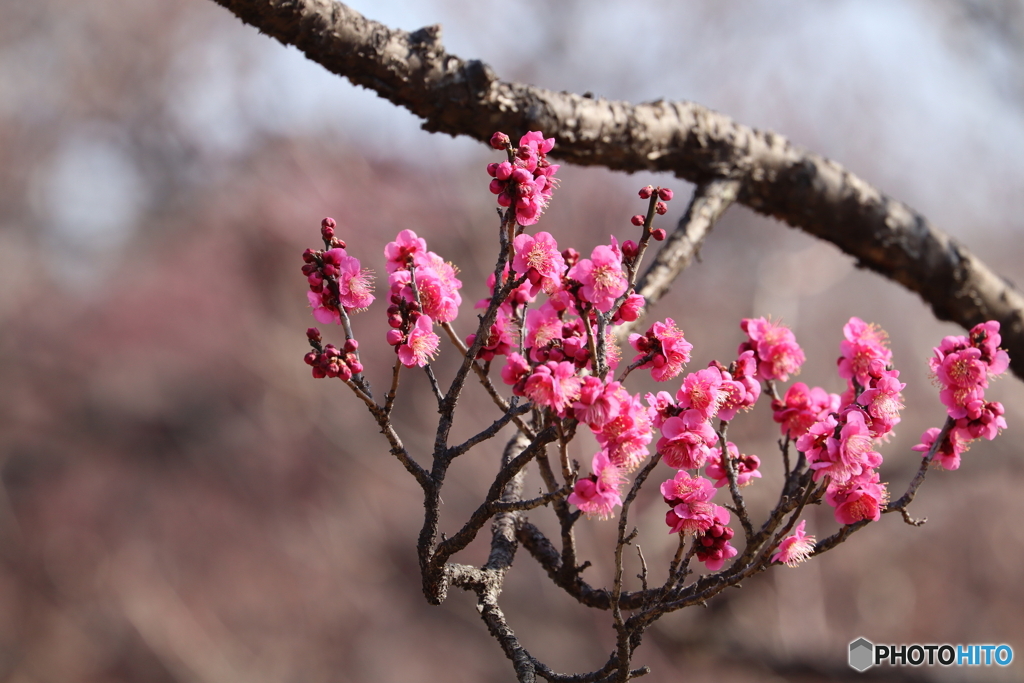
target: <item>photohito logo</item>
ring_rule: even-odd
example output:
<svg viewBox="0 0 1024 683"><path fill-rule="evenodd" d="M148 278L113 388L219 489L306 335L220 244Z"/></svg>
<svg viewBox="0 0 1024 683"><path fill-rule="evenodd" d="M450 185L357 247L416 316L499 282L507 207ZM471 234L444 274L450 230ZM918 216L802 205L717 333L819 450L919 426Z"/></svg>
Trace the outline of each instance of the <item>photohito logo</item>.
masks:
<svg viewBox="0 0 1024 683"><path fill-rule="evenodd" d="M862 637L849 643L849 665L860 673L873 666L887 663L891 666L909 665L914 666L928 665L955 666L1007 666L1013 661L1013 648L1005 644L996 645L988 644L954 645L945 644L876 645Z"/></svg>

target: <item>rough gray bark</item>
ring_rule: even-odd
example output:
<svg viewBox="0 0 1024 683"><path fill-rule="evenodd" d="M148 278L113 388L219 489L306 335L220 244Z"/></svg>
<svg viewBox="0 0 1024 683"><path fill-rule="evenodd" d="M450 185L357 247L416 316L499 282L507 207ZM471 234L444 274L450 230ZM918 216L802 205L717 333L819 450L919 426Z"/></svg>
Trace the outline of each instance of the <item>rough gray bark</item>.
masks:
<svg viewBox="0 0 1024 683"><path fill-rule="evenodd" d="M833 161L801 149L775 133L755 130L694 103L661 101L634 105L501 81L485 63L448 54L440 42L440 26L430 26L411 33L386 27L333 0L214 0L248 23L288 45L295 45L312 60L422 117L425 130L468 136L485 142L496 129L513 135L536 129L559 139L552 155L573 163L629 171L667 171L701 186L715 179L739 180L738 201L765 215L775 217L838 246L865 266L920 294L940 320L954 321L967 328L991 318L1002 324L1003 345L1010 351L1014 373L1024 378L1024 295L970 252L907 205L889 197Z"/></svg>

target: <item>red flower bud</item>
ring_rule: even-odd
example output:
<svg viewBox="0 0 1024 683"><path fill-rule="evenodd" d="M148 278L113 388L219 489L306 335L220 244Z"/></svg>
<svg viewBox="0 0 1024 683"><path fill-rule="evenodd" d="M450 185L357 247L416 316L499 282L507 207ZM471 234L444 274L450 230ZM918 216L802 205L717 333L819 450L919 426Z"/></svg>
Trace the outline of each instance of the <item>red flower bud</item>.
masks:
<svg viewBox="0 0 1024 683"><path fill-rule="evenodd" d="M651 184L640 189L639 194L640 199L649 199L654 192L655 188Z"/></svg>
<svg viewBox="0 0 1024 683"><path fill-rule="evenodd" d="M510 144L510 139L506 134L499 132L495 132L490 139L490 145L496 149L506 149Z"/></svg>
<svg viewBox="0 0 1024 683"><path fill-rule="evenodd" d="M666 237L666 232L663 228L658 228L651 231L651 236L654 240L659 241L663 241Z"/></svg>
<svg viewBox="0 0 1024 683"><path fill-rule="evenodd" d="M642 226L645 221L645 217L641 214L636 214L631 219L631 223L635 226Z"/></svg>
<svg viewBox="0 0 1024 683"><path fill-rule="evenodd" d="M657 215L664 215L667 211L667 206L663 201L658 201L655 208Z"/></svg>
<svg viewBox="0 0 1024 683"><path fill-rule="evenodd" d="M669 201L673 199L674 194L672 190L667 188L659 188L658 193L659 198L664 201Z"/></svg>

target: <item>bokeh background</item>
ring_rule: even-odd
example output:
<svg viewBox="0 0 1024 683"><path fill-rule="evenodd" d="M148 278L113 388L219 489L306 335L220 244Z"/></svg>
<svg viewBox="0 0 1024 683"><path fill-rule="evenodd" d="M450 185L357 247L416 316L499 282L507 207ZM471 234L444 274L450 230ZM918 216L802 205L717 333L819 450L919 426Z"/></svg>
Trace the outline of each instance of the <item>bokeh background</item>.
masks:
<svg viewBox="0 0 1024 683"><path fill-rule="evenodd" d="M461 268L467 302L483 297L497 223L483 168L495 155L479 143L424 133L413 116L323 70L205 0L0 0L0 679L19 682L512 681L511 669L463 593L431 608L421 596L413 542L421 521L417 488L388 451L361 404L338 381L312 381L302 360L309 323L299 252L316 244L320 218L335 216L352 252L382 273L381 248L401 229L412 228ZM1023 282L1020 204L1024 198L1024 4L1015 0L877 0L706 2L360 0L351 5L371 18L408 30L441 22L449 51L490 63L503 78L614 99L692 99L827 155L920 210L1010 279ZM932 472L913 508L929 524L915 529L890 516L816 562L761 574L708 606L665 618L648 636L636 659L654 667L651 681L844 680L847 642L1010 643L1024 657L1024 519L1021 383L1006 377L989 394L1006 404L1009 433L973 447L957 473ZM840 391L834 368L842 324L854 314L889 330L909 404L882 471L897 495L916 468L918 435L944 418L925 366L932 345L957 328L936 322L917 297L855 266L838 249L734 206L655 315L675 317L696 347L694 367L734 357L741 317L772 314L793 326L810 359L799 379ZM502 604L526 648L560 671L588 671L603 663L614 641L608 614L586 612L554 589L524 552L509 578ZM585 253L612 234L630 236L629 217L643 208L634 191L649 181L678 190L664 227L682 215L689 187L671 177L563 167L561 187L540 227ZM498 442L458 462L445 489L443 527L451 533L483 493L496 466ZM775 427L763 406L737 421L730 434L744 452L761 455L767 476L749 492L754 509L766 509L780 480ZM652 487L636 504L641 543L655 577L662 576L673 543L661 520L665 508ZM423 378L409 373L399 400L400 427L416 456L434 419ZM381 302L354 319L372 381L383 384L391 360ZM1021 663L1005 669L888 671L885 680L1024 680ZM584 521L579 531L594 583L608 581L611 525ZM476 387L456 428L463 435L496 414ZM809 530L823 538L836 527L828 509L810 512ZM486 548L476 545L464 557L479 562ZM468 306L456 327L468 332ZM573 455L589 462L586 442Z"/></svg>

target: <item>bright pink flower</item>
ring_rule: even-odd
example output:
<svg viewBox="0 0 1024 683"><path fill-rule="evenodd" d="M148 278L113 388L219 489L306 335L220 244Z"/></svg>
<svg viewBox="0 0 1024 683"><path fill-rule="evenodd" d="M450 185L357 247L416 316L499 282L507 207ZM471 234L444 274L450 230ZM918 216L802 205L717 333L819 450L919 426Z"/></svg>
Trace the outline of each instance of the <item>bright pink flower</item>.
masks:
<svg viewBox="0 0 1024 683"><path fill-rule="evenodd" d="M868 469L878 467L882 461L881 455L874 450L874 440L870 429L866 423L864 413L857 408L842 414L843 423L838 440L832 438L827 442L825 450L816 450L806 453L810 469L814 470L814 478L816 482L826 475L830 477L833 484L844 484Z"/></svg>
<svg viewBox="0 0 1024 683"><path fill-rule="evenodd" d="M806 520L801 520L791 535L782 540L776 553L772 556L771 561L784 563L788 566L794 567L806 560L814 549L815 537L805 535Z"/></svg>
<svg viewBox="0 0 1024 683"><path fill-rule="evenodd" d="M645 304L645 300L643 296L632 292L625 300L616 313L616 319L629 322L636 321L639 317Z"/></svg>
<svg viewBox="0 0 1024 683"><path fill-rule="evenodd" d="M797 343L792 331L780 324L771 322L764 317L755 319L742 319L741 328L749 337L748 341L740 345L738 353L742 354L746 350L753 350L758 361L757 379L787 381L790 374L796 374L805 360L805 355Z"/></svg>
<svg viewBox="0 0 1024 683"><path fill-rule="evenodd" d="M726 397L721 390L722 380L722 372L717 368L712 366L687 375L682 386L675 396L681 408L692 408L702 415L704 419L711 419L717 412L720 404Z"/></svg>
<svg viewBox="0 0 1024 683"><path fill-rule="evenodd" d="M398 347L398 355L400 360L406 367L425 366L436 354L439 344L439 337L432 330L432 319L426 315L420 315L410 332L404 344Z"/></svg>
<svg viewBox="0 0 1024 683"><path fill-rule="evenodd" d="M960 465L961 455L969 449L969 443L962 438L955 429L950 431L937 450L933 458L933 462L937 462L941 468L950 471L958 469ZM923 433L921 438L922 442L911 449L926 454L932 447L941 430L937 428L930 428Z"/></svg>
<svg viewBox="0 0 1024 683"><path fill-rule="evenodd" d="M538 406L546 406L552 408L560 417L564 417L566 409L580 396L581 380L576 374L576 369L573 363L550 361L537 367L534 372L526 381L524 389L525 395Z"/></svg>
<svg viewBox="0 0 1024 683"><path fill-rule="evenodd" d="M427 246L425 240L418 237L413 230L403 230L398 235L395 241L387 244L384 251L387 262L386 268L388 273L407 268L409 261L414 255L427 252Z"/></svg>
<svg viewBox="0 0 1024 683"><path fill-rule="evenodd" d="M619 403L619 415L605 424L595 435L600 445L608 451L610 460L627 472L634 470L648 455L648 445L653 438L651 419L639 396L631 396L624 388L620 387L615 391L615 398Z"/></svg>
<svg viewBox="0 0 1024 683"><path fill-rule="evenodd" d="M307 291L307 298L313 310L313 315L316 320L322 324L341 324L340 310L336 306L332 306L328 303L325 304L325 299L329 302L331 298L330 290L324 289L320 294L312 291Z"/></svg>
<svg viewBox="0 0 1024 683"><path fill-rule="evenodd" d="M1004 417L1005 410L1000 402L985 402L980 406L976 407L972 405L972 409L967 416L957 420L955 432L966 441L981 438L992 440L997 436L1000 430L1008 427Z"/></svg>
<svg viewBox="0 0 1024 683"><path fill-rule="evenodd" d="M508 354L505 365L500 372L505 385L515 385L526 378L530 375L530 364L519 354L514 352Z"/></svg>
<svg viewBox="0 0 1024 683"><path fill-rule="evenodd" d="M736 444L727 441L727 451L735 472L738 486L745 486L751 483L751 478L761 478L762 474L759 470L760 459L755 455L741 455ZM715 479L715 487L720 488L728 485L728 475L723 457L721 448L711 448L705 471L707 476Z"/></svg>
<svg viewBox="0 0 1024 683"><path fill-rule="evenodd" d="M665 381L675 377L681 372L684 365L690 361L693 346L684 338L682 330L678 329L671 317L662 322L655 322L645 335L631 334L628 341L639 354L632 361L637 362L649 354L653 358L638 367L642 368L651 368L652 377L657 381Z"/></svg>
<svg viewBox="0 0 1024 683"><path fill-rule="evenodd" d="M434 252L416 256L416 280L423 311L429 315L438 323L451 322L457 317L458 309L462 302L461 296L458 291L462 286L462 282L456 277L457 273L455 267Z"/></svg>
<svg viewBox="0 0 1024 683"><path fill-rule="evenodd" d="M880 437L890 432L895 425L900 421L899 411L903 408L901 391L906 385L898 380L899 372L895 370L883 371L882 376L876 379L872 378L870 387L861 393L857 400L860 405L864 406L871 419L871 432L876 437Z"/></svg>
<svg viewBox="0 0 1024 683"><path fill-rule="evenodd" d="M884 484L880 482L878 473L874 470L868 470L840 485L832 482L826 491L826 502L835 508L835 519L839 524L848 525L864 520L876 521L880 519L881 509L888 500L888 495Z"/></svg>
<svg viewBox="0 0 1024 683"><path fill-rule="evenodd" d="M719 506L715 506L717 510L725 512L725 523L716 517L716 522L704 532L697 542L696 556L699 561L704 562L708 570L714 572L720 570L728 559L735 556L739 553L729 542L734 535L734 530L725 525L728 521L728 511Z"/></svg>
<svg viewBox="0 0 1024 683"><path fill-rule="evenodd" d="M834 436L839 423L834 414L828 413L810 426L806 432L797 439L797 449L805 454L810 462L822 461L828 463L829 455L829 443L835 444Z"/></svg>
<svg viewBox="0 0 1024 683"><path fill-rule="evenodd" d="M867 323L856 317L851 317L843 329L845 340L840 343L841 356L838 362L838 372L841 378L855 381L862 387L867 387L872 376L878 376L880 371L891 365L892 357L891 351L887 347L887 334L877 325Z"/></svg>
<svg viewBox="0 0 1024 683"><path fill-rule="evenodd" d="M756 379L757 366L753 351L748 349L740 355L736 362L732 366L732 372L726 371L720 367L722 371L722 380L721 390L724 395L718 414L720 420L731 421L740 410L748 410L756 404L761 392L760 384Z"/></svg>
<svg viewBox="0 0 1024 683"><path fill-rule="evenodd" d="M946 386L952 388L970 389L977 387L988 387L988 365L981 359L982 351L972 347L949 353L942 359L936 371L937 378Z"/></svg>
<svg viewBox="0 0 1024 683"><path fill-rule="evenodd" d="M341 305L350 310L366 309L373 301L372 288L373 279L371 270L362 270L359 259L346 255L341 256L338 276L339 300Z"/></svg>
<svg viewBox="0 0 1024 683"><path fill-rule="evenodd" d="M645 399L650 407L649 414L651 416L655 428L661 429L666 419L678 415L680 411L676 407L675 402L671 395L665 391L660 391L657 395L650 393L646 394Z"/></svg>
<svg viewBox="0 0 1024 683"><path fill-rule="evenodd" d="M613 420L618 416L621 406L617 395L621 386L620 382L611 382L606 385L599 379L590 375L583 380L579 400L573 404L574 414L577 420L587 424L594 431L599 431L609 422Z"/></svg>
<svg viewBox="0 0 1024 683"><path fill-rule="evenodd" d="M546 354L543 358L539 354L540 350L545 350L556 340L561 341L563 334L563 322L559 313L548 300L539 308L528 311L526 321L527 336L525 342L525 347L531 349L531 357L536 363L547 359Z"/></svg>
<svg viewBox="0 0 1024 683"><path fill-rule="evenodd" d="M698 410L685 410L681 415L666 419L661 429L663 436L657 443L657 447L667 465L677 469L696 469L702 467L710 454L710 445L718 441L718 436L705 417Z"/></svg>
<svg viewBox="0 0 1024 683"><path fill-rule="evenodd" d="M709 502L716 490L708 479L697 476L691 476L684 470L679 470L673 479L662 482L660 489L665 501L673 508L666 514L666 522L670 528L670 533L691 533L699 535L706 531L717 521L725 525L729 520L728 511Z"/></svg>
<svg viewBox="0 0 1024 683"><path fill-rule="evenodd" d="M476 357L486 361L493 360L496 355L507 355L512 347L517 345L516 329L511 323L511 318L510 308L506 303L498 308L494 323L491 326L487 339L483 343ZM469 334L466 339L467 346L472 346L476 338L476 334Z"/></svg>
<svg viewBox="0 0 1024 683"><path fill-rule="evenodd" d="M531 294L536 295L541 288L549 295L561 287L563 274L566 268L564 259L559 251L555 240L548 232L538 232L534 237L525 233L515 237L514 244L516 252L512 265L513 269L521 275L527 275L533 286Z"/></svg>
<svg viewBox="0 0 1024 683"><path fill-rule="evenodd" d="M1009 364L1009 357L1006 351L998 348L1002 338L999 333L1000 325L999 321L988 321L977 325L970 331L970 343L982 352L982 358L988 365L988 375L994 377L999 375L1006 370Z"/></svg>
<svg viewBox="0 0 1024 683"><path fill-rule="evenodd" d="M593 251L590 259L581 259L568 273L569 278L581 283L580 295L584 301L591 303L598 311L605 312L610 311L617 298L625 292L628 286L628 282L622 270L621 253L615 248L605 245L598 245Z"/></svg>
<svg viewBox="0 0 1024 683"><path fill-rule="evenodd" d="M773 419L780 424L782 433L795 440L804 435L812 425L830 413L838 410L841 398L835 394L830 394L820 387L809 388L805 383L798 382L790 386L781 402L772 401Z"/></svg>
<svg viewBox="0 0 1024 683"><path fill-rule="evenodd" d="M598 516L601 520L613 516L613 507L622 505L621 489L626 480L620 469L610 461L607 453L601 451L594 455L592 463L592 473L590 477L579 479L575 482L574 490L568 497L567 502L576 506L588 516Z"/></svg>

